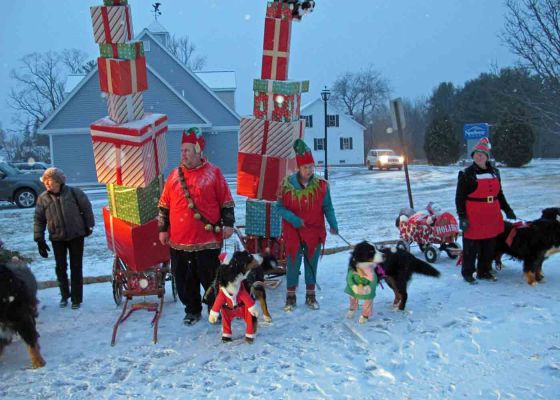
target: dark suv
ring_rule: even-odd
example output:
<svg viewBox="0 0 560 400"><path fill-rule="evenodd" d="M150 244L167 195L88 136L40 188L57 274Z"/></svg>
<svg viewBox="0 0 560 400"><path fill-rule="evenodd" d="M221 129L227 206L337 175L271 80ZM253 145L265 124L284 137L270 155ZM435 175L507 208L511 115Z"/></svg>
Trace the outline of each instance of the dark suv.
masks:
<svg viewBox="0 0 560 400"><path fill-rule="evenodd" d="M46 189L41 182L39 174L27 174L23 173L16 168L5 162L0 162L0 201L7 201L15 203L18 207L27 208L35 206L38 195Z"/></svg>

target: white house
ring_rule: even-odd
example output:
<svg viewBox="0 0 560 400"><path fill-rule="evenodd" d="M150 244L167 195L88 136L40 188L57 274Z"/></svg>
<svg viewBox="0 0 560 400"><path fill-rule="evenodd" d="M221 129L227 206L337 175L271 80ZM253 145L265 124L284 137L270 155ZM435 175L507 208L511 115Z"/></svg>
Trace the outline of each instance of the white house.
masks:
<svg viewBox="0 0 560 400"><path fill-rule="evenodd" d="M364 165L364 132L366 128L351 117L334 108L333 104L327 103L327 116L328 120L327 139L328 150L327 153L327 162L329 166L352 165ZM323 99L319 98L303 106L301 110L301 118L306 120L305 137L305 141L312 150L313 155L316 165L324 166L325 156L324 146L325 138L325 119L324 104Z"/></svg>

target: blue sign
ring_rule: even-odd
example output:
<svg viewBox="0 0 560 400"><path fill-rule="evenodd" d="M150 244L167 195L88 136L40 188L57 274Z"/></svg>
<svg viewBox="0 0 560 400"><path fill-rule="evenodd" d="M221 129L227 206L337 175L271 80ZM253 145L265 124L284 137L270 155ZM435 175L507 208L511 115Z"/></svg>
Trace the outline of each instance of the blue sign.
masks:
<svg viewBox="0 0 560 400"><path fill-rule="evenodd" d="M475 139L479 139L483 137L487 137L489 132L489 123L475 123L471 124L464 124L464 139L469 140Z"/></svg>

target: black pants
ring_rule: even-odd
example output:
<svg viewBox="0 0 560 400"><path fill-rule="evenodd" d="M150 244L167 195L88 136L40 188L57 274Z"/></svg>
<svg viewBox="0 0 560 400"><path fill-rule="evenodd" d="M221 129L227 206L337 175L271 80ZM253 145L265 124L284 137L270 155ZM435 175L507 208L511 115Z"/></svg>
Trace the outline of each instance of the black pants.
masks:
<svg viewBox="0 0 560 400"><path fill-rule="evenodd" d="M70 298L72 303L80 304L83 300L83 283L82 266L84 243L84 237L79 237L68 241L51 241L52 244L56 265L55 269L62 299L66 299ZM67 255L69 252L71 278L69 286L67 271Z"/></svg>
<svg viewBox="0 0 560 400"><path fill-rule="evenodd" d="M470 276L475 272L475 262L478 260L476 267L477 275L489 273L492 269L492 263L494 255L496 240L495 238L477 240L471 239L467 239L463 237L463 249L462 272L463 277Z"/></svg>
<svg viewBox="0 0 560 400"><path fill-rule="evenodd" d="M175 280L177 291L179 298L184 305L186 313L199 314L202 312L202 299L200 291L201 284L205 292L213 281L220 262L218 257L220 253L220 249L214 249L195 251L193 252L171 249L171 265ZM214 302L215 298L214 292L208 296L205 302L210 310Z"/></svg>

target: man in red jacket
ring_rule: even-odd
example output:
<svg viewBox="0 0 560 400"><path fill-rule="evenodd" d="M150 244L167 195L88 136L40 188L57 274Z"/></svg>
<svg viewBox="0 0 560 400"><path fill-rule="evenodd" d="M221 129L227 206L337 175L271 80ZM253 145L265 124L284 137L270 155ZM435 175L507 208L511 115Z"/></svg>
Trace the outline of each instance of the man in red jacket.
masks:
<svg viewBox="0 0 560 400"><path fill-rule="evenodd" d="M183 132L181 148L181 164L169 175L159 202L159 238L162 244L171 246L171 265L174 275L179 298L185 306L184 324L193 325L201 318L202 304L200 285L206 290L211 284L220 263L218 258L223 242L233 234L234 219L234 204L230 190L219 168L207 161L202 154L205 144L201 132L196 128L192 128L187 132ZM214 295L209 295L206 301L210 308L214 301Z"/></svg>

